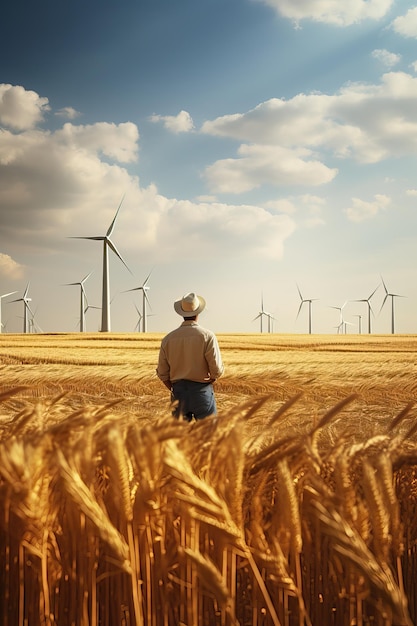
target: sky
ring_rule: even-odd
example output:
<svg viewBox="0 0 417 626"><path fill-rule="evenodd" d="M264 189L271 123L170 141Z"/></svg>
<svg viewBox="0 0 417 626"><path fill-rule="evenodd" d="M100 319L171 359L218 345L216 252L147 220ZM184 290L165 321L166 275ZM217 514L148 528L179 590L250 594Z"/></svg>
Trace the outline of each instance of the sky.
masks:
<svg viewBox="0 0 417 626"><path fill-rule="evenodd" d="M417 333L417 175L417 5L404 0L177 0L74 0L70 3L16 1L3 6L0 45L0 287L2 332L23 332L23 296L26 290L34 320L30 329L46 332L78 332L80 320L80 285L83 279L87 299L86 330L95 332L101 329L102 242L83 238L104 236L118 213L110 238L119 256L110 249L111 332L134 332L143 308L141 287L148 276L147 331L165 333L181 323L172 305L187 292L196 292L208 301L199 323L219 333L255 333L261 330L259 312L271 314L269 329L275 333L308 333L310 299L312 333L368 333L368 299L371 298L371 333L388 334L392 331L392 304L394 300L394 333ZM263 316L263 333L269 328Z"/></svg>

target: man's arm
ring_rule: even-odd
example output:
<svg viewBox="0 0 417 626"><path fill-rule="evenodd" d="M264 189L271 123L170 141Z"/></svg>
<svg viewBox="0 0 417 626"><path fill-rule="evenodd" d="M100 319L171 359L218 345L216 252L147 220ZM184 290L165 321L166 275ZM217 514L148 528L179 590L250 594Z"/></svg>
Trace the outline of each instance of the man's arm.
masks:
<svg viewBox="0 0 417 626"><path fill-rule="evenodd" d="M212 383L224 373L224 367L218 343L216 336L212 334L206 346L205 358L209 367L210 378Z"/></svg>
<svg viewBox="0 0 417 626"><path fill-rule="evenodd" d="M158 365L156 370L156 374L167 388L167 389L171 391L172 385L170 378L170 368L164 350L161 345L161 347L159 352Z"/></svg>

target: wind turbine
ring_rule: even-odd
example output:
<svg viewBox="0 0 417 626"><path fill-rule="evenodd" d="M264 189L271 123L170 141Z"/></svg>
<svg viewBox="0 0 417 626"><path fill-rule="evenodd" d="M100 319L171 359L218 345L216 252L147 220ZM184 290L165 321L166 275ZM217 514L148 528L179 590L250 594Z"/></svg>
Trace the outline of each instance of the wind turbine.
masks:
<svg viewBox="0 0 417 626"><path fill-rule="evenodd" d="M346 325L349 324L350 326L350 323L345 321L343 317L343 310L347 303L347 301L345 301L345 302L341 307L335 306L330 306L330 308L333 308L340 311L339 325L336 327L337 329L338 334L346 334Z"/></svg>
<svg viewBox="0 0 417 626"><path fill-rule="evenodd" d="M141 286L125 291L126 292L136 291L137 290L142 291L142 332L147 332L147 303L150 306L149 300L146 293L151 288L147 285L152 271L152 269Z"/></svg>
<svg viewBox="0 0 417 626"><path fill-rule="evenodd" d="M273 314L267 313L266 314L268 321L268 333L272 333L273 331L273 322L274 322L276 318L275 318L271 315Z"/></svg>
<svg viewBox="0 0 417 626"><path fill-rule="evenodd" d="M28 312L34 317L29 305L29 302L31 302L31 298L28 297L29 283L28 283L22 297L17 299L9 302L18 302L22 301L24 309L23 320L23 333L28 333L29 331Z"/></svg>
<svg viewBox="0 0 417 626"><path fill-rule="evenodd" d="M361 334L362 330L362 315L358 314L357 314L354 316L358 318L358 334Z"/></svg>
<svg viewBox="0 0 417 626"><path fill-rule="evenodd" d="M134 331L140 331L140 327L142 319L142 314L134 302L134 305L138 315L138 320L135 326Z"/></svg>
<svg viewBox="0 0 417 626"><path fill-rule="evenodd" d="M260 331L262 334L263 330L263 316L267 317L271 315L270 314L264 310L263 295L262 293L261 300L261 309L258 314L252 321L254 321L258 319L260 319Z"/></svg>
<svg viewBox="0 0 417 626"><path fill-rule="evenodd" d="M373 315L373 311L371 306L370 301L373 296L378 289L380 285L379 284L367 298L357 300L353 300L353 302L366 302L368 310L368 334L371 334L371 315Z"/></svg>
<svg viewBox="0 0 417 626"><path fill-rule="evenodd" d="M17 291L13 291L2 295L0 297L0 333L2 332L3 326L2 320L2 316L1 307L2 309L1 303L2 299L14 294L18 292Z"/></svg>
<svg viewBox="0 0 417 626"><path fill-rule="evenodd" d="M383 278L381 277L382 282L385 292L385 296L382 303L380 311L381 313L382 307L383 309L385 303L390 296L391 300L391 333L394 334L395 332L395 326L394 303L394 299L397 297L406 297L398 294L390 293L387 288Z"/></svg>
<svg viewBox="0 0 417 626"><path fill-rule="evenodd" d="M43 333L43 331L40 327L35 320L36 308L35 312L32 312L29 308L30 316L28 320L28 332L31 333L36 333L38 332Z"/></svg>
<svg viewBox="0 0 417 626"><path fill-rule="evenodd" d="M115 215L105 235L104 236L72 237L70 238L85 239L99 241L103 241L103 261L102 284L102 311L101 332L110 332L111 328L110 313L110 297L109 274L109 265L108 248L110 248L122 262L131 274L131 271L114 244L111 239L117 217L124 198L123 196Z"/></svg>
<svg viewBox="0 0 417 626"><path fill-rule="evenodd" d="M80 285L80 323L79 321L80 332L85 332L85 314L89 306L88 306L84 284L91 275L93 273L91 272L85 276L81 281L67 284L64 286L73 286Z"/></svg>
<svg viewBox="0 0 417 626"><path fill-rule="evenodd" d="M304 299L299 288L298 284L297 283L297 287L301 302L298 311L296 319L299 317L303 304L308 303L308 312L309 326L308 324L309 330L309 334L313 333L312 332L312 302L317 299Z"/></svg>

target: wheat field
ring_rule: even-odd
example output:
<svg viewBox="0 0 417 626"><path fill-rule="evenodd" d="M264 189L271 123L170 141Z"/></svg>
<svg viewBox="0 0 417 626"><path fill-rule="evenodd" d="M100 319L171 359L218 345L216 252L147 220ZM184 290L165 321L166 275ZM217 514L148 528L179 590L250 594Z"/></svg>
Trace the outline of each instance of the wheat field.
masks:
<svg viewBox="0 0 417 626"><path fill-rule="evenodd" d="M217 335L227 372L215 385L218 415L191 424L171 418L168 392L154 374L161 334L75 334L0 335L0 623L4 626L288 626L413 625L417 619L417 543L416 336L336 335Z"/></svg>

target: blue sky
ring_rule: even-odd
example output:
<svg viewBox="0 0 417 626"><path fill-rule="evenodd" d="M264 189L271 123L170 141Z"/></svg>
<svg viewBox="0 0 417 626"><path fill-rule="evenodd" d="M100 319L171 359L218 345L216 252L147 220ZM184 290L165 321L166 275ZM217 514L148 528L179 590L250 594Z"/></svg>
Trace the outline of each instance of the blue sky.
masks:
<svg viewBox="0 0 417 626"><path fill-rule="evenodd" d="M390 297L384 303L385 289L403 297L395 299L395 332L417 333L416 237L417 71L417 7L405 1L373 0L342 3L338 0L186 0L123 1L118 4L93 0L62 5L48 0L40 3L14 2L3 9L3 29L0 50L0 295L17 290L16 295L2 298L2 320L7 332L22 332L23 304L11 300L21 298L28 284L36 325L46 332L77 331L80 289L72 284L92 272L85 285L89 305L101 306L101 243L71 238L104 235L123 200L111 238L131 271L114 255L110 255L111 330L128 333L136 327L142 292L127 292L149 277L148 331L166 332L179 323L172 302L190 290L205 296L208 308L199 321L219 332L258 332L260 303L274 318L274 332L308 332L308 305L301 306L297 284L304 299L312 299L313 333L336 333L342 305L347 332L367 332L367 305L363 302L372 292L372 333L391 333ZM86 315L87 330L99 330L100 310L91 308Z"/></svg>

